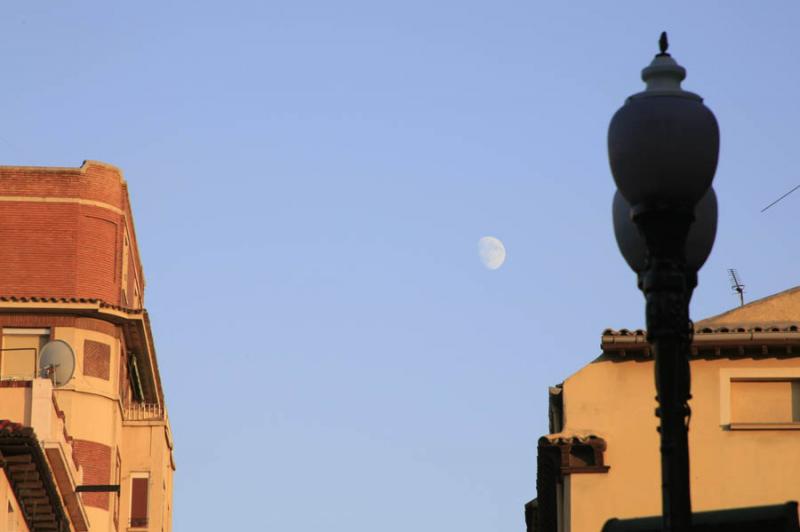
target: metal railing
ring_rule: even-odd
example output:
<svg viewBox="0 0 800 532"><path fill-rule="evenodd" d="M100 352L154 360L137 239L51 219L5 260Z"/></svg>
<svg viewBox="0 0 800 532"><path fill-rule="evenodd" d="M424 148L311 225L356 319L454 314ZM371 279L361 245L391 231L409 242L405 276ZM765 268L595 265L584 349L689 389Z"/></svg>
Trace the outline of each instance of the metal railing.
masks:
<svg viewBox="0 0 800 532"><path fill-rule="evenodd" d="M126 421L136 421L159 420L164 418L163 408L159 405L154 403L144 403L134 402L127 404L124 408L124 413Z"/></svg>
<svg viewBox="0 0 800 532"><path fill-rule="evenodd" d="M16 373L14 374L10 373L6 373L0 374L0 381L31 381L37 376L35 372L28 372L24 373Z"/></svg>

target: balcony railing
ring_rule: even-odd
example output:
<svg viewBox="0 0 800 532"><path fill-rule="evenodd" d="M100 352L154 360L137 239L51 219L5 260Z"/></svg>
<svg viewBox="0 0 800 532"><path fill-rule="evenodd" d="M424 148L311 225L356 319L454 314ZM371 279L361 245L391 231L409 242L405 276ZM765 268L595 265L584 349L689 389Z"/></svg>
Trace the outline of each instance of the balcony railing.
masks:
<svg viewBox="0 0 800 532"><path fill-rule="evenodd" d="M126 405L124 409L125 421L138 421L161 420L164 418L163 408L159 405L154 403L144 403L134 402Z"/></svg>

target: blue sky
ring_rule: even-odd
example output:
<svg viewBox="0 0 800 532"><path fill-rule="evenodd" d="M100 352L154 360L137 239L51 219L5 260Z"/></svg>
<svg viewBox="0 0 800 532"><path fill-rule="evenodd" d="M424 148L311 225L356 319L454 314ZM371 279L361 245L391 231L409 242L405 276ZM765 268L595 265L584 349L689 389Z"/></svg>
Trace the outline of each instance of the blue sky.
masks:
<svg viewBox="0 0 800 532"><path fill-rule="evenodd" d="M605 146L608 121L627 96L641 89L639 73L656 52L659 32L669 30L672 55L689 71L684 87L703 95L720 122L722 147L715 185L721 209L716 250L702 271L693 304L695 320L735 306L726 268L738 268L751 300L800 284L797 215L800 191L761 215L761 208L800 182L796 153L800 118L797 32L800 3L669 2L273 1L263 2L12 2L0 8L2 87L0 102L0 156L3 164L78 165L86 158L120 165L129 181L163 380L176 441L175 530L374 531L522 531L524 502L535 496L535 440L547 431L547 389L598 355L601 330L607 327L640 327L644 303L613 239L610 211L613 190ZM477 259L477 240L487 234L503 239L509 255L504 267L490 272Z"/></svg>

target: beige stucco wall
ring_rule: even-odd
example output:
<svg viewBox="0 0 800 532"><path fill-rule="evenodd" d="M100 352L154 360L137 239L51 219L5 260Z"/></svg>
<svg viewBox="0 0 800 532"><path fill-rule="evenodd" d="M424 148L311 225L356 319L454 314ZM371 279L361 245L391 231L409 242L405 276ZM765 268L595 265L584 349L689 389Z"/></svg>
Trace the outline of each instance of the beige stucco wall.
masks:
<svg viewBox="0 0 800 532"><path fill-rule="evenodd" d="M15 422L24 424L30 421L31 401L31 388L13 387L0 387L0 419L10 420Z"/></svg>
<svg viewBox="0 0 800 532"><path fill-rule="evenodd" d="M653 362L616 362L601 360L587 366L564 382L565 434L595 434L607 440L605 463L611 467L607 474L571 474L568 485L570 522L572 532L599 531L606 519L660 514L660 463L653 367ZM698 511L735 507L782 503L788 500L800 500L800 452L800 425L794 430L729 430L729 396L725 396L725 384L731 376L752 376L800 377L800 358L776 359L696 360L692 362L692 415L689 435L693 510Z"/></svg>
<svg viewBox="0 0 800 532"><path fill-rule="evenodd" d="M64 340L72 347L76 354L76 366L73 378L63 389L72 390L82 390L99 396L103 396L113 399L118 397L119 368L120 358L120 342L117 338L100 332L70 327L56 327L54 331L55 339ZM110 357L109 380L84 375L84 366L83 349L85 340L93 340L110 346Z"/></svg>
<svg viewBox="0 0 800 532"><path fill-rule="evenodd" d="M54 339L65 340L74 350L76 358L75 374L69 383L55 391L59 406L65 413L67 428L73 438L102 444L111 448L110 477L113 477L114 450L116 449L121 431L122 415L116 388L118 381L119 342L115 337L105 334L73 327L56 327L53 332ZM85 376L83 351L85 339L95 340L111 346L109 380ZM111 494L108 511L89 505L83 504L89 520L91 532L100 531L115 531L112 515L115 495ZM113 478L109 478L107 482L112 484Z"/></svg>
<svg viewBox="0 0 800 532"><path fill-rule="evenodd" d="M151 530L171 530L172 506L172 484L173 470L171 466L170 453L166 437L167 423L141 422L130 421L126 423L123 429L124 454L128 459L123 461L122 485L129 487L134 474L145 472L149 473L148 494L148 513ZM121 499L121 514L130 516L130 493Z"/></svg>
<svg viewBox="0 0 800 532"><path fill-rule="evenodd" d="M22 515L20 506L11 487L9 480L4 470L0 469L0 511L0 532L28 532L29 529ZM11 511L8 511L10 505Z"/></svg>
<svg viewBox="0 0 800 532"><path fill-rule="evenodd" d="M53 337L67 342L75 352L76 364L74 377L64 386L53 391L59 408L64 412L64 422L58 416L49 393L49 381L44 381L45 387L0 387L0 419L7 419L34 427L40 438L63 433L62 422L71 438L104 445L110 448L110 459L108 484L115 483L116 453L121 457L120 494L110 494L107 509L85 504L84 509L89 521L90 532L114 532L132 530L128 525L130 517L131 472L147 472L150 476L148 495L148 530L171 531L172 501L172 472L171 440L168 418L134 421L126 418L126 410L119 395L121 340L107 334L75 327L53 327ZM87 339L110 345L109 379L84 375L84 343ZM119 507L119 528L114 523L113 514L117 496ZM0 521L0 532L4 529L5 524ZM71 455L70 446L66 454Z"/></svg>

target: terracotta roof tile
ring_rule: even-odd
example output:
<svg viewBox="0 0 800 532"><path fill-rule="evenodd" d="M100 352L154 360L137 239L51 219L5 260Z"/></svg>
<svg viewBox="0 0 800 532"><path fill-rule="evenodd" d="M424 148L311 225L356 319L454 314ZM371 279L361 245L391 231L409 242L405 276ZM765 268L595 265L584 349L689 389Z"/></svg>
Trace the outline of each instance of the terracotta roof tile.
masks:
<svg viewBox="0 0 800 532"><path fill-rule="evenodd" d="M706 334L734 333L757 332L800 332L800 323L785 324L780 326L773 324L757 324L749 323L736 326L703 327L695 328L694 336ZM646 331L642 329L631 330L623 328L618 330L607 328L602 333L603 336L617 337L646 336Z"/></svg>
<svg viewBox="0 0 800 532"><path fill-rule="evenodd" d="M72 530L57 487L52 475L52 471L41 446L32 428L7 420L0 420L0 454L7 462L14 458L31 464L43 485L40 490L32 490L21 486L28 477L28 471L14 471L14 465L5 468L14 496L22 508L22 513L29 530ZM47 509L49 512L38 512L43 514L34 516L33 508Z"/></svg>
<svg viewBox="0 0 800 532"><path fill-rule="evenodd" d="M800 323L776 325L772 323L749 323L740 325L708 326L695 327L691 355L695 358L763 357L800 357ZM651 349L646 337L646 331L638 330L632 332L626 329L605 329L601 339L601 345L604 355L614 359L639 359L651 357Z"/></svg>
<svg viewBox="0 0 800 532"><path fill-rule="evenodd" d="M605 441L603 438L594 434L571 434L558 433L542 436L539 440L539 445L553 445L570 444L574 445L579 444L586 444L595 441Z"/></svg>
<svg viewBox="0 0 800 532"><path fill-rule="evenodd" d="M692 346L692 356L697 357L749 357L800 356L800 286L750 302L718 315L694 322L694 340ZM603 330L601 342L604 355L614 359L637 358L650 358L650 348L644 330L615 329Z"/></svg>
<svg viewBox="0 0 800 532"><path fill-rule="evenodd" d="M695 323L699 327L749 327L756 323L776 325L780 327L787 326L800 322L800 287L794 287L789 289L748 303L742 306L736 307L724 313L704 319Z"/></svg>
<svg viewBox="0 0 800 532"><path fill-rule="evenodd" d="M2 433L2 436L6 436L11 435L18 432L20 433L27 427L25 427L19 423L13 422L9 420L0 420L0 433Z"/></svg>

